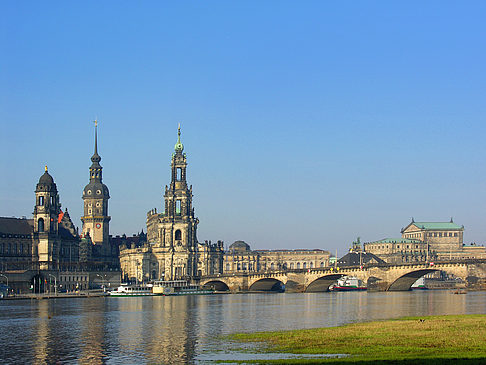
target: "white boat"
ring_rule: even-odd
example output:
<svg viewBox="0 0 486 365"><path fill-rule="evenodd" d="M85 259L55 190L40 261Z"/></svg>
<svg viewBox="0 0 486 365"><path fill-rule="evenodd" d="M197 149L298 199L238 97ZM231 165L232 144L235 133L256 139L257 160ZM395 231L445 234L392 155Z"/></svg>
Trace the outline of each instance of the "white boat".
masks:
<svg viewBox="0 0 486 365"><path fill-rule="evenodd" d="M120 297L133 296L151 296L158 295L153 292L153 284L143 285L137 285L121 284L118 288L114 290L109 293L110 296Z"/></svg>
<svg viewBox="0 0 486 365"><path fill-rule="evenodd" d="M360 280L355 277L353 277L345 276L338 280L336 284L330 285L332 286L328 289L331 291L358 291L367 290L367 287L366 287L362 285L361 284Z"/></svg>
<svg viewBox="0 0 486 365"><path fill-rule="evenodd" d="M192 295L213 294L214 290L205 289L201 289L198 284L192 284L184 280L175 280L171 281L153 281L153 293L156 295L166 295L164 296L173 295Z"/></svg>

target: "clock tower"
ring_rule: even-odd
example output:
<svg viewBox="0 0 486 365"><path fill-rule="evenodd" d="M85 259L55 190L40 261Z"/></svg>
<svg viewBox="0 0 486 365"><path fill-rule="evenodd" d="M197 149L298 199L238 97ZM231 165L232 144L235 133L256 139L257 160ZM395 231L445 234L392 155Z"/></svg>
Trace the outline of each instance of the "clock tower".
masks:
<svg viewBox="0 0 486 365"><path fill-rule="evenodd" d="M97 148L97 121L95 121L95 134L94 153L91 158L92 164L90 168L90 180L88 185L84 188L82 198L84 202L84 213L80 220L83 222L82 232L84 236L89 235L94 245L101 245L108 250L109 246L109 223L111 218L108 214L108 207L109 191L106 185L102 183L102 167L100 164L101 158L98 153Z"/></svg>

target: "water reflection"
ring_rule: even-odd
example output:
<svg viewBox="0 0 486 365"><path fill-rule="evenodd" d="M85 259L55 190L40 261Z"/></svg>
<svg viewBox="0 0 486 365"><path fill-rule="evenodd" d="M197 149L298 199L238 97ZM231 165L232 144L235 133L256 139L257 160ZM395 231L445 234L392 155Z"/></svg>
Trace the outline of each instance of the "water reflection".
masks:
<svg viewBox="0 0 486 365"><path fill-rule="evenodd" d="M220 351L231 352L233 345L222 340L222 335L241 331L280 330L340 325L346 323L398 317L440 314L486 313L486 292L472 292L465 295L455 295L447 291L410 292L370 293L364 292L346 293L265 294L162 297L65 299L0 302L0 350L4 363L79 363L83 364L164 363L191 363L213 358Z"/></svg>

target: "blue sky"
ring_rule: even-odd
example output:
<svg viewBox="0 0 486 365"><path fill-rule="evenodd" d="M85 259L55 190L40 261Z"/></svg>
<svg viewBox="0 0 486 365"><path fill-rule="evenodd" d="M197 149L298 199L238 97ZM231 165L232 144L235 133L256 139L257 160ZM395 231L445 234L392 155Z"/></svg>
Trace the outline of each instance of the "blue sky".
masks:
<svg viewBox="0 0 486 365"><path fill-rule="evenodd" d="M46 164L56 181L62 202L78 227L82 210L81 191L89 181L88 170L93 149L93 119L99 118L99 149L105 182L110 190L111 234L132 233L145 229L146 212L155 207L162 210L163 188L169 181L169 163L177 135L177 123L182 122L182 137L188 157L188 182L193 185L195 210L200 220L198 240L244 240L256 248L322 248L343 253L358 235L365 242L398 235L411 219L429 221L453 220L465 226L465 242L486 242L486 102L486 3L441 1L396 3L384 2L192 2L24 2L3 2L0 6L0 164L0 216L32 216L35 186Z"/></svg>

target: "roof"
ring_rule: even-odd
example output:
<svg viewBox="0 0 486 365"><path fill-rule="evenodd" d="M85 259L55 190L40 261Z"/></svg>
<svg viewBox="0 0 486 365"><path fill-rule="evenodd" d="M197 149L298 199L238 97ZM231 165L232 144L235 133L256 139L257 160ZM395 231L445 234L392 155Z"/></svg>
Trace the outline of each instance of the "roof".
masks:
<svg viewBox="0 0 486 365"><path fill-rule="evenodd" d="M54 184L54 181L52 177L48 172L46 167L45 173L41 176L39 180L39 184L50 185Z"/></svg>
<svg viewBox="0 0 486 365"><path fill-rule="evenodd" d="M76 236L75 236L66 228L61 225L59 225L58 228L58 232L61 237L66 239L70 239L72 240L76 239Z"/></svg>
<svg viewBox="0 0 486 365"><path fill-rule="evenodd" d="M446 230L463 229L463 226L461 226L455 223L451 222L412 222L414 223L411 223L419 228L427 230Z"/></svg>
<svg viewBox="0 0 486 365"><path fill-rule="evenodd" d="M367 243L367 244L386 243L423 243L423 241L417 239L399 238L384 238L384 239Z"/></svg>
<svg viewBox="0 0 486 365"><path fill-rule="evenodd" d="M355 252L350 252L338 260L338 264L343 264L347 266L356 266L361 264L374 263L382 264L387 263L381 259L377 256L371 253L365 252L360 254Z"/></svg>
<svg viewBox="0 0 486 365"><path fill-rule="evenodd" d="M232 251L242 252L243 251L251 251L250 247L246 242L239 240L237 241L236 241L232 244L229 246L229 250Z"/></svg>
<svg viewBox="0 0 486 365"><path fill-rule="evenodd" d="M33 234L33 219L27 219L11 217L0 217L0 232L7 234L14 234L29 235Z"/></svg>

